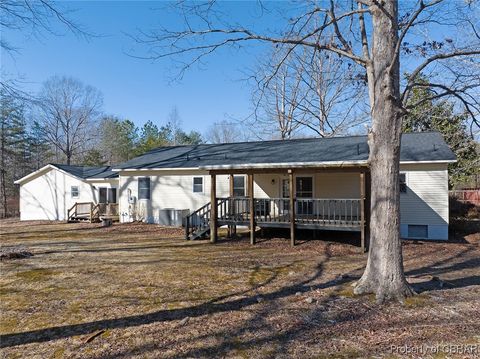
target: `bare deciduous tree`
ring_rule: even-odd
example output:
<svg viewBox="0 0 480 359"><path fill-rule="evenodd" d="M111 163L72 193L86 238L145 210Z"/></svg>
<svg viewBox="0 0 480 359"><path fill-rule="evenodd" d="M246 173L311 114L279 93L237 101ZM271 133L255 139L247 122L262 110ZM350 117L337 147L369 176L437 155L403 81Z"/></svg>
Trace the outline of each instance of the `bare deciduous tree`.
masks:
<svg viewBox="0 0 480 359"><path fill-rule="evenodd" d="M224 121L216 122L210 126L205 135L206 140L211 143L217 144L222 143L229 143L238 142L244 140L243 132L240 128L240 124L223 120Z"/></svg>
<svg viewBox="0 0 480 359"><path fill-rule="evenodd" d="M455 74L462 76L469 73L464 67L478 67L480 48L476 18L479 10L474 2L445 2L441 0L402 2L402 9L398 8L398 1L355 0L340 2L330 0L329 4L313 2L296 4L286 21L285 28L277 32L226 24L214 12L214 3L202 5L182 3L186 24L185 29L156 31L141 34L136 40L147 45L150 52L146 57L153 59L176 56L183 59L183 71L220 48L253 42L274 44L278 47L284 47L285 55L275 66L280 67L288 56L299 47L307 47L341 56L364 71L367 84L372 125L368 137L370 153L369 158L373 192L371 198L370 249L366 268L355 288L355 293L375 293L378 302L393 299L402 300L413 293L405 278L400 237L399 172L402 118L408 109L404 107L405 100L416 85L415 80L420 73L437 70L436 76L427 76L431 80L428 86L439 90L439 96L455 96L472 117L472 121L478 124L478 99L475 95L476 87L459 89L454 86ZM442 27L449 28L451 33L462 33L463 37L455 39L441 37L438 41L425 39L432 24L437 28ZM402 70L411 74L401 89L400 64L407 56L411 59ZM442 69L453 61L462 69L445 73Z"/></svg>
<svg viewBox="0 0 480 359"><path fill-rule="evenodd" d="M328 137L346 133L351 129L368 121L368 113L366 101L366 85L364 80L352 64L337 56L317 50L313 48L303 47L291 53L281 66L277 66L280 55L276 55L264 65L256 76L256 90L254 94L255 115L251 124L270 134L273 128L277 129L281 139L291 138L294 134Z"/></svg>
<svg viewBox="0 0 480 359"><path fill-rule="evenodd" d="M9 41L9 32L19 33L23 31L28 32L34 36L38 37L45 33L58 35L53 26L55 22L61 24L70 32L80 37L88 38L93 36L70 18L69 12L56 2L48 0L39 0L35 1L23 0L2 0L0 3L0 31L2 35L0 39L0 48L7 53L14 54L19 51L16 45ZM0 81L0 88L3 93L18 97L29 98L30 96L19 89L21 85L20 79L9 79L9 75L3 72Z"/></svg>
<svg viewBox="0 0 480 359"><path fill-rule="evenodd" d="M86 146L87 142L92 138L91 133L94 123L97 119L103 102L101 93L96 89L90 86L85 85L79 81L68 77L59 77L55 76L45 82L39 96L39 122L45 135L48 140L57 150L57 155L62 154L65 156L67 164L70 164L73 156Z"/></svg>
<svg viewBox="0 0 480 359"><path fill-rule="evenodd" d="M300 109L302 78L301 70L294 68L293 64L286 63L277 69L273 75L265 75L264 73L257 83L257 89L254 94L254 102L255 110L253 119L250 123L271 138L273 129L273 137L280 137L280 139L288 139L292 137L301 126L302 121ZM272 70L271 61L262 66L262 72L268 72ZM272 60L276 63L276 55Z"/></svg>

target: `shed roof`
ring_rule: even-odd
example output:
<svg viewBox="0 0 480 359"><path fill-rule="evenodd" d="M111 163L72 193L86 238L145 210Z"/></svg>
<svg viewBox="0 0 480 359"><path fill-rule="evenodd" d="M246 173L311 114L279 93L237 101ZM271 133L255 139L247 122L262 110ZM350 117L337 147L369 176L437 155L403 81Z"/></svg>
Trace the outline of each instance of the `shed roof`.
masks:
<svg viewBox="0 0 480 359"><path fill-rule="evenodd" d="M118 172L113 171L110 166L98 166L94 167L90 166L81 166L49 163L43 167L19 179L14 182L16 184L21 184L29 181L34 178L38 175L50 170L55 169L62 171L71 175L79 179L86 180L104 180L109 179L118 178Z"/></svg>
<svg viewBox="0 0 480 359"><path fill-rule="evenodd" d="M103 179L114 178L118 177L118 173L113 171L110 166L79 166L75 165L55 164L51 164L51 165L77 177L84 179Z"/></svg>
<svg viewBox="0 0 480 359"><path fill-rule="evenodd" d="M256 168L264 166L296 166L321 164L325 166L339 164L366 164L369 153L369 148L367 142L367 136L349 136L343 137L304 139L282 140L217 144L208 144L162 147L150 151L138 157L113 167L114 171L129 169L188 169L193 168L206 169L229 168ZM420 132L402 134L401 149L401 162L449 162L455 161L455 156L439 132Z"/></svg>

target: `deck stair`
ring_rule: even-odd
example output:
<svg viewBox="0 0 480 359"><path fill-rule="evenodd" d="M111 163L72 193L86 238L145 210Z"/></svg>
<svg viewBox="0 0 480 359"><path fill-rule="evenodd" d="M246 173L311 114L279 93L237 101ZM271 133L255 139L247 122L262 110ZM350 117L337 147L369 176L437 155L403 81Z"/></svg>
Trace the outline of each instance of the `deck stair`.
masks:
<svg viewBox="0 0 480 359"><path fill-rule="evenodd" d="M100 221L100 205L92 202L76 202L68 211L67 215L68 219L66 220L70 223L87 222L91 223Z"/></svg>
<svg viewBox="0 0 480 359"><path fill-rule="evenodd" d="M209 236L210 230L211 208L211 202L209 202L192 213L186 217L185 230L185 238L190 240L203 239ZM219 199L217 202L217 208L224 208L227 199Z"/></svg>

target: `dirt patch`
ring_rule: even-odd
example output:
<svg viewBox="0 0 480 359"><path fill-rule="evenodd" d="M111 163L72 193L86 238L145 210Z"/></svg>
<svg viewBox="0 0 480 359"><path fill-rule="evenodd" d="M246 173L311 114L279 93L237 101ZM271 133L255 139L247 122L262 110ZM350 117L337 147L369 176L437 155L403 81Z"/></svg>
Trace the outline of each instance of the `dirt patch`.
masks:
<svg viewBox="0 0 480 359"><path fill-rule="evenodd" d="M82 358L162 357L167 358L207 357L273 358L302 357L334 358L401 357L391 347L431 345L480 345L480 243L475 239L461 243L416 241L405 241L403 245L405 268L408 277L419 293L404 304L392 303L378 306L372 296L354 296L352 285L362 273L367 258L357 247L342 242L342 238L320 233L318 241L301 236L298 247L290 248L288 239L280 234L260 239L257 245L251 246L247 237L220 241L215 246L206 241L184 241L182 229L136 223L103 228L97 224L72 224L45 222L22 223L10 220L0 223L0 248L5 249L23 246L36 255L16 261L1 261L0 266L0 344L3 357ZM468 358L477 354L457 355ZM444 357L457 357L443 352Z"/></svg>
<svg viewBox="0 0 480 359"><path fill-rule="evenodd" d="M33 255L34 254L22 247L19 247L15 248L10 248L6 249L4 248L0 248L0 261L6 260L21 259L32 257Z"/></svg>

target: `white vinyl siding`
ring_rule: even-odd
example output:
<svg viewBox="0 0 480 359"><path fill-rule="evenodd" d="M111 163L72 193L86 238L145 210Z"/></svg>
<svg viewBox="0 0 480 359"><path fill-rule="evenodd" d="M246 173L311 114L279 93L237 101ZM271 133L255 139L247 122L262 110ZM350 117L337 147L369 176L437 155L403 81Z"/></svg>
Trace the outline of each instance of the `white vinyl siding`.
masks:
<svg viewBox="0 0 480 359"><path fill-rule="evenodd" d="M124 188L123 192L119 194L120 212L125 215L120 219L124 221L133 220L132 213L135 212L139 219L154 223L158 218L160 209L170 208L195 210L210 202L210 183L211 177L207 171L183 170L166 170L162 171L120 171L120 183L119 188ZM446 164L415 164L415 165L401 165L401 171L405 173L407 192L401 194L401 214L402 236L407 236L408 225L428 225L428 235L433 239L443 239L448 228L448 177ZM317 173L312 173L298 176L312 176L314 185L312 195L316 198L356 199L360 197L360 173ZM277 198L281 196L282 180L288 178L287 174L260 174L254 176L254 197L259 198ZM150 176L151 180L151 204L141 209L142 203L129 204L126 189L130 189L132 196L138 199L137 186L138 177ZM217 175L217 197L229 197L229 175ZM193 177L203 177L203 192L192 192Z"/></svg>
<svg viewBox="0 0 480 359"><path fill-rule="evenodd" d="M314 197L319 198L353 199L360 198L360 175L357 173L317 173L315 176Z"/></svg>
<svg viewBox="0 0 480 359"><path fill-rule="evenodd" d="M65 220L67 211L76 202L97 202L98 198L98 187L99 183L88 183L56 169L48 169L26 182L20 186L20 216L21 220ZM104 181L102 185L110 186L115 181ZM75 187L78 196L74 198L75 192Z"/></svg>
<svg viewBox="0 0 480 359"><path fill-rule="evenodd" d="M157 222L159 215L159 210L167 208L184 209L188 209L192 212L204 205L210 202L211 177L207 171L176 171L166 170L164 171L150 171L120 172L120 177L119 188L123 189L121 194L119 194L120 212L124 214L120 219L122 221L131 221L136 217L140 220L144 220L148 222ZM277 183L277 175L259 175L254 177L259 184L255 183L254 190L256 198L265 198L278 196ZM138 179L146 176L150 177L151 195L151 199L150 204L146 205L138 200ZM216 175L217 198L229 196L229 175ZM203 177L203 192L192 192L193 180L194 177ZM128 203L128 188L133 197L137 200L134 204ZM275 178L274 184L270 181Z"/></svg>
<svg viewBox="0 0 480 359"><path fill-rule="evenodd" d="M445 164L418 164L416 165L407 165L401 166L401 170L406 172L407 192L402 194L400 198L401 206L401 223L416 225L441 225L448 224L448 172Z"/></svg>

